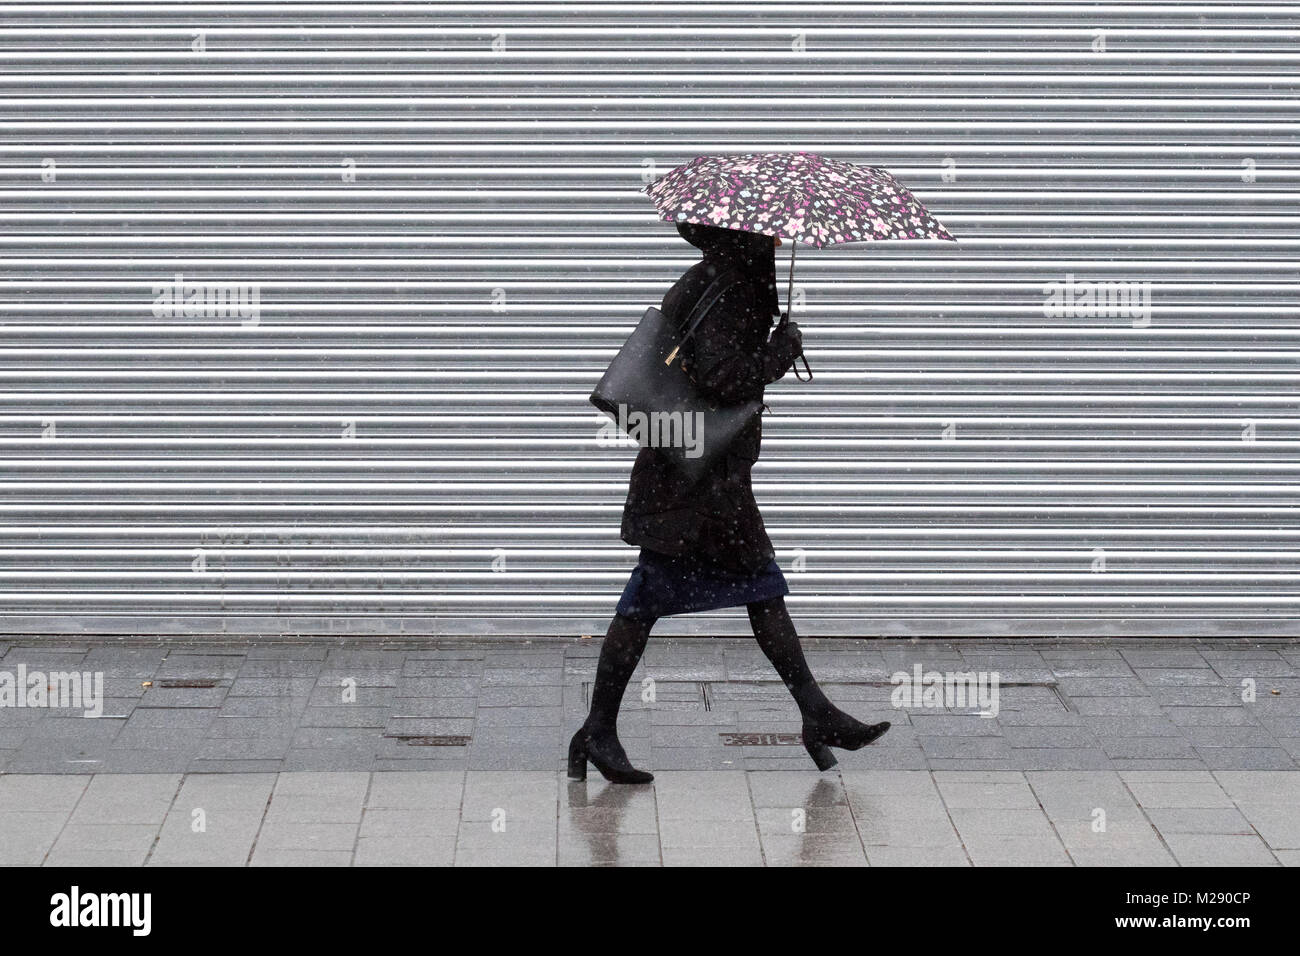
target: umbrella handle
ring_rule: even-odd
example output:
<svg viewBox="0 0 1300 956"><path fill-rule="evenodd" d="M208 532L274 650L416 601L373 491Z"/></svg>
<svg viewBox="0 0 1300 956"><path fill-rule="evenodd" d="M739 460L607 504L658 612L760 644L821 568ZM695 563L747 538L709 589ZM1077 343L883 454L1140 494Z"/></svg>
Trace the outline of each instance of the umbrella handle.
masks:
<svg viewBox="0 0 1300 956"><path fill-rule="evenodd" d="M784 325L789 322L792 309L792 296L795 259L795 253L797 249L797 242L792 239L791 255L787 294L787 310L781 316L780 324ZM796 378L801 381L807 382L812 380L813 374L802 351L796 358L796 362L792 365ZM802 361L807 374L807 379L800 375L798 371L798 361Z"/></svg>
<svg viewBox="0 0 1300 956"><path fill-rule="evenodd" d="M786 321L792 313L792 298L793 280L795 260L795 254L797 250L797 241L791 238L791 253L788 284L787 295L787 300Z"/></svg>

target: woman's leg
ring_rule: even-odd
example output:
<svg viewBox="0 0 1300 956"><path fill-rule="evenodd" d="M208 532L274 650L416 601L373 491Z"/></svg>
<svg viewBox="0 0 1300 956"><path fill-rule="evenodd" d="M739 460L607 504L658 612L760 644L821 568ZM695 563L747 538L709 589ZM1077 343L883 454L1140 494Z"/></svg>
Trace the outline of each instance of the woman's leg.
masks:
<svg viewBox="0 0 1300 956"><path fill-rule="evenodd" d="M568 775L575 779L585 779L588 760L608 779L616 783L647 783L654 779L651 774L633 767L617 736L617 716L627 684L645 648L654 620L634 618L616 615L610 625L601 648L589 714L584 724L571 739L568 757Z"/></svg>
<svg viewBox="0 0 1300 956"><path fill-rule="evenodd" d="M817 683L807 664L797 634L782 597L746 605L754 634L761 648L778 673L797 704L806 723L829 716L836 710Z"/></svg>
<svg viewBox="0 0 1300 956"><path fill-rule="evenodd" d="M746 605L755 636L760 646L781 677L799 707L803 720L802 737L804 745L820 770L827 770L837 762L829 747L856 750L871 743L890 728L889 721L868 726L835 707L820 689L808 666L782 596Z"/></svg>
<svg viewBox="0 0 1300 956"><path fill-rule="evenodd" d="M655 621L616 615L611 622L601 648L591 699L590 711L584 726L589 733L596 734L608 733L615 734L618 714L625 690L631 676L642 656Z"/></svg>

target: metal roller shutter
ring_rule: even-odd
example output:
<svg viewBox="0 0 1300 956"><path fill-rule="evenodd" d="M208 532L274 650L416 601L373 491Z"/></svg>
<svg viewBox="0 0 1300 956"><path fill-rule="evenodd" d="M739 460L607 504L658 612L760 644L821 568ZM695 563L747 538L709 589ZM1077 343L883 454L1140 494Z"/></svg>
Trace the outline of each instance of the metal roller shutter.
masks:
<svg viewBox="0 0 1300 956"><path fill-rule="evenodd" d="M1296 634L1300 551L1297 88L1300 12L1294 4L1092 3L0 3L0 629L11 632L143 634L585 634L602 630L635 556L616 536L632 451L602 447L587 392L631 325L693 259L638 191L643 179L702 153L801 148L890 168L961 239L960 244L863 244L801 254L798 313L817 381L774 386L757 486L803 633L825 635ZM741 611L662 622L661 633L743 633ZM205 291L202 306L169 310L163 290L179 276ZM243 313L219 295L249 296ZM1090 287L1136 297L1082 296Z"/></svg>

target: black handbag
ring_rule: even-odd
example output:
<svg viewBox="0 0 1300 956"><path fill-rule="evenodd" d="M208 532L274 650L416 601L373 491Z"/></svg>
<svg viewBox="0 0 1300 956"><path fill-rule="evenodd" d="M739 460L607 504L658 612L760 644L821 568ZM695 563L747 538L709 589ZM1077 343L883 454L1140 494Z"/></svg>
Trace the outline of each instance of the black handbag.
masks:
<svg viewBox="0 0 1300 956"><path fill-rule="evenodd" d="M591 404L614 419L621 430L643 447L653 447L670 460L691 482L698 482L761 408L758 399L724 406L702 396L677 358L682 346L695 334L696 329L728 289L744 279L731 269L714 278L683 323L675 329L658 309L649 307L590 395Z"/></svg>

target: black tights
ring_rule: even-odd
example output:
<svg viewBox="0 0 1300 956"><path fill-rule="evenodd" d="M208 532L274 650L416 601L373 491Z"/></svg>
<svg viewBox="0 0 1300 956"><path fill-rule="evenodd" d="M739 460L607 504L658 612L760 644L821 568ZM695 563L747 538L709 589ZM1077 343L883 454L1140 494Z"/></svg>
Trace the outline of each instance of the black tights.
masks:
<svg viewBox="0 0 1300 956"><path fill-rule="evenodd" d="M826 717L836 710L821 691L806 662L795 629L781 596L772 599L747 605L751 625L760 647L775 668L796 702L805 721ZM601 648L587 725L588 730L613 730L626 686L643 653L655 620L633 618L616 615L611 623Z"/></svg>
<svg viewBox="0 0 1300 956"><path fill-rule="evenodd" d="M602 644L591 699L590 711L585 725L588 731L601 730L614 731L619 708L628 681L643 653L655 621L616 615L612 621Z"/></svg>
<svg viewBox="0 0 1300 956"><path fill-rule="evenodd" d="M756 641L778 673L797 704L805 722L829 716L836 710L822 691L812 674L805 659L797 634L782 597L746 605Z"/></svg>

